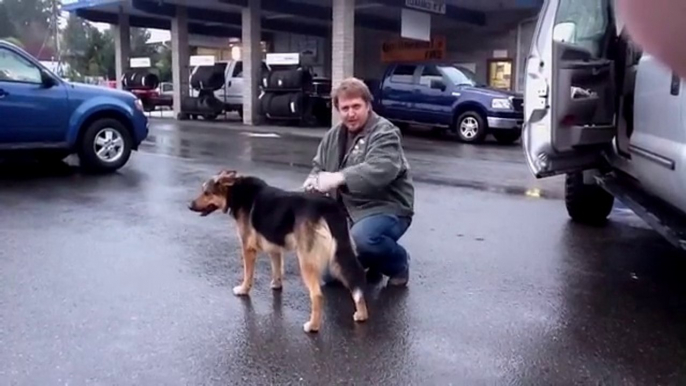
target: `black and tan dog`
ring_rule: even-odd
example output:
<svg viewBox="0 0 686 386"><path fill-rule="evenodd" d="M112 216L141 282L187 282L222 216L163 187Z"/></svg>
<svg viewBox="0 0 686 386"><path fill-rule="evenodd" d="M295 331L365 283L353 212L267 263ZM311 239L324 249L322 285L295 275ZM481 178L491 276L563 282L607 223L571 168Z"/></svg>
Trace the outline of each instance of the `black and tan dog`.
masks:
<svg viewBox="0 0 686 386"><path fill-rule="evenodd" d="M333 274L343 282L352 293L356 310L353 317L356 322L363 322L369 317L362 289L365 281L364 271L356 257L344 212L333 199L316 193L290 192L271 186L259 178L250 176L238 176L235 171L223 171L203 184L201 195L191 202L189 209L206 216L218 210L229 213L235 219L242 248L244 274L243 283L232 290L236 296L248 295L253 283L255 262L258 252L267 252L271 258L272 278L271 285L272 289L282 289L283 256L286 251L295 251L299 262L302 278L309 291L311 302L310 320L304 324L304 331L317 332L321 325L323 297L320 286L320 279L323 269L329 265Z"/></svg>

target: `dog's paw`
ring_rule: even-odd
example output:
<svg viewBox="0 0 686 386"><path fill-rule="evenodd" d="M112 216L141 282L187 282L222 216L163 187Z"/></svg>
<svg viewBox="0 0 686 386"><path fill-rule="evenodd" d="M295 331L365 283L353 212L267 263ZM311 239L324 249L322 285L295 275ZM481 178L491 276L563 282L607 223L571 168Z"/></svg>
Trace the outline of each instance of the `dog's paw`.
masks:
<svg viewBox="0 0 686 386"><path fill-rule="evenodd" d="M314 324L309 321L303 325L303 327L304 331L308 333L315 333L319 331L319 326L315 326Z"/></svg>
<svg viewBox="0 0 686 386"><path fill-rule="evenodd" d="M240 285L233 288L233 294L237 296L246 296L249 294L250 288L245 286Z"/></svg>
<svg viewBox="0 0 686 386"><path fill-rule="evenodd" d="M358 311L354 313L353 318L355 322L363 322L367 320L368 318L368 317L367 313L363 313L363 312Z"/></svg>
<svg viewBox="0 0 686 386"><path fill-rule="evenodd" d="M282 281L280 280L272 280L270 286L272 290L281 290L283 287Z"/></svg>

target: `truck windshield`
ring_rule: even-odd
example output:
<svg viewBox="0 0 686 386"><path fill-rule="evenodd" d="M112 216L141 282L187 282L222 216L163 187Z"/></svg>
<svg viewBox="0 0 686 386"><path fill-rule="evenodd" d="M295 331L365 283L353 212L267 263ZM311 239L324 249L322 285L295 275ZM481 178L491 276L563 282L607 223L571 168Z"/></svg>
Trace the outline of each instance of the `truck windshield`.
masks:
<svg viewBox="0 0 686 386"><path fill-rule="evenodd" d="M474 73L467 69L455 66L438 66L439 70L443 72L450 80L454 85L462 85L477 86L476 76Z"/></svg>

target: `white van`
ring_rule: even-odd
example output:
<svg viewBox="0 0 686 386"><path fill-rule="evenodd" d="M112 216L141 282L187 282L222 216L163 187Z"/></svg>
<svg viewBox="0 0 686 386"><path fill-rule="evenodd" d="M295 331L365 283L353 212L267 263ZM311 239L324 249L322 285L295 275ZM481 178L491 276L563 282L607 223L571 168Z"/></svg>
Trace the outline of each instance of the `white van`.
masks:
<svg viewBox="0 0 686 386"><path fill-rule="evenodd" d="M523 134L523 144L529 167L536 177L541 178L566 173L566 206L571 219L584 223L600 223L608 217L616 197L676 246L686 250L686 88L683 81L654 57L635 48L617 21L612 0L546 0L540 14L526 68L525 112Z"/></svg>

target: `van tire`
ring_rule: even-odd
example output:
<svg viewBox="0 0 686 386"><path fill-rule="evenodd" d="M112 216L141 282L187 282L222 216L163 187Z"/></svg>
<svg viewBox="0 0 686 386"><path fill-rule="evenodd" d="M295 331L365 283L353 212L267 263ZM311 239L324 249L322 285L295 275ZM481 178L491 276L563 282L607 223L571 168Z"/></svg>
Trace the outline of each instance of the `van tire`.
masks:
<svg viewBox="0 0 686 386"><path fill-rule="evenodd" d="M612 210L614 203L614 197L600 186L596 184L585 184L582 172L566 174L565 185L565 203L568 214L573 221L581 224L592 225L601 225L605 223Z"/></svg>
<svg viewBox="0 0 686 386"><path fill-rule="evenodd" d="M100 173L110 173L119 169L127 163L132 152L133 145L133 141L128 130L121 122L116 119L108 118L93 121L86 129L81 139L78 153L81 166L88 171ZM112 140L114 146L111 153L114 159L107 161L97 154L96 147L96 141L101 137L106 139L108 135ZM119 143L121 147L114 145Z"/></svg>
<svg viewBox="0 0 686 386"><path fill-rule="evenodd" d="M460 141L467 143L479 143L483 142L487 134L487 127L484 118L477 111L468 111L461 114L456 120L454 127L454 129ZM468 125L474 129L469 130L462 125Z"/></svg>

